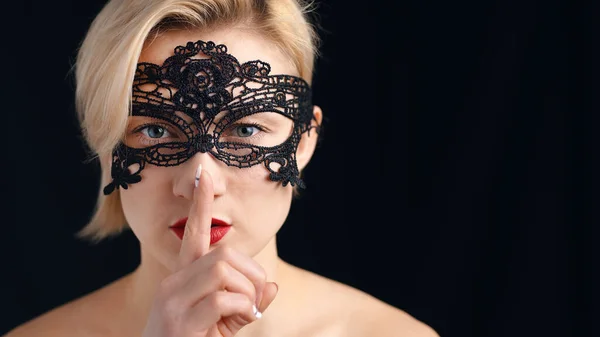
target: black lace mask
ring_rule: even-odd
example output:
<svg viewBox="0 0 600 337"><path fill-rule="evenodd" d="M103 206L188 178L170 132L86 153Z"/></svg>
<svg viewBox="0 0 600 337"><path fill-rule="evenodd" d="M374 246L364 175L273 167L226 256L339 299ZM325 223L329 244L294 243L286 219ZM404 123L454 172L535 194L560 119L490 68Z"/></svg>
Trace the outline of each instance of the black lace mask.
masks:
<svg viewBox="0 0 600 337"><path fill-rule="evenodd" d="M237 59L228 53L225 45L216 45L212 42L196 41L174 48L174 55L166 59L162 66L150 63L139 63L133 80L131 121L140 125L133 131L128 130L125 139L118 144L113 152L111 174L113 181L103 188L106 196L119 187L127 189L128 185L141 181L140 173L146 163L158 166L173 166L181 164L198 152L207 153L230 166L245 168L263 163L269 173L270 180L304 188L295 159L295 153L302 134L320 126L310 126L313 116L310 86L301 78L288 75L270 75L270 64L257 60L240 64ZM138 166L133 174L128 167L133 165ZM157 131L158 139L152 136L150 130Z"/></svg>

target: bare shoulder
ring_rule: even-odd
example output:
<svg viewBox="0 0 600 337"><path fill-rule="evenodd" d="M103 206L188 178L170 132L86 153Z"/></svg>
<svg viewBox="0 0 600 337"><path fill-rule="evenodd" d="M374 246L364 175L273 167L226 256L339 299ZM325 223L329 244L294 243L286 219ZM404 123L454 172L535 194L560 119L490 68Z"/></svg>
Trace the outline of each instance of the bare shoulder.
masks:
<svg viewBox="0 0 600 337"><path fill-rule="evenodd" d="M111 302L114 296L110 296L115 290L117 284L110 284L105 287L86 295L68 302L36 317L14 328L2 337L24 337L37 336L56 337L87 336L91 337L100 336L112 336L113 332L108 330L110 325L101 323L106 321L106 313L111 311L106 309L115 304Z"/></svg>
<svg viewBox="0 0 600 337"><path fill-rule="evenodd" d="M75 303L68 303L47 312L24 323L16 327L7 333L4 337L15 337L38 336L44 335L49 337L68 336L74 336L77 334L72 330L76 330L76 326L69 323L77 321L76 316L78 315L77 304Z"/></svg>
<svg viewBox="0 0 600 337"><path fill-rule="evenodd" d="M406 312L398 308L394 307L375 298L365 300L363 308L353 308L353 312L350 315L350 324L348 326L353 331L349 331L349 335L354 336L405 337L439 337L439 334L432 328L423 322L418 320Z"/></svg>
<svg viewBox="0 0 600 337"><path fill-rule="evenodd" d="M16 327L3 337L49 336L48 337L88 335L88 333L81 333L84 328L83 323L86 317L80 317L86 313L85 305L86 297L64 304L30 320Z"/></svg>
<svg viewBox="0 0 600 337"><path fill-rule="evenodd" d="M328 327L328 330L337 332L331 334L327 333L323 335L339 335L351 337L364 337L368 336L389 337L439 337L438 333L428 325L412 316L408 313L385 302L363 291L342 283L305 270L305 281L310 284L311 293L315 294L314 301L318 302L323 314L329 316L329 320L335 328Z"/></svg>

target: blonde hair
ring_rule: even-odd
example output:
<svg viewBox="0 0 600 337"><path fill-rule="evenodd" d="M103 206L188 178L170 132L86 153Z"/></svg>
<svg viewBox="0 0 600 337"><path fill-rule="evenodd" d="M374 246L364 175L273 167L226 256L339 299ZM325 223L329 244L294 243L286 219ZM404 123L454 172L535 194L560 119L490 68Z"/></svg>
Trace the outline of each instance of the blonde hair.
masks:
<svg viewBox="0 0 600 337"><path fill-rule="evenodd" d="M103 8L92 23L79 49L74 66L76 88L75 93L77 114L84 138L90 150L90 160L99 159L101 170L101 182L96 206L88 224L77 233L78 237L95 242L119 233L128 226L121 206L119 190L105 196L101 189L112 180L110 173L112 151L124 134L130 112L131 88L138 59L144 44L148 39L159 34L163 28L174 29L211 29L223 26L242 24L256 29L269 39L294 62L300 76L311 84L314 60L318 55L318 40L315 24L311 23L309 14L313 14L314 3L297 0L111 0Z"/></svg>

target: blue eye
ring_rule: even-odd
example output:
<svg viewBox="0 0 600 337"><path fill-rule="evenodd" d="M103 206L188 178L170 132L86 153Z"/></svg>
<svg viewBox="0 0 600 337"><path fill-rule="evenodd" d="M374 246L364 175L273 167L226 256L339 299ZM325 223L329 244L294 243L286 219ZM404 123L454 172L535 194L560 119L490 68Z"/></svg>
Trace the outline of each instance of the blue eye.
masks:
<svg viewBox="0 0 600 337"><path fill-rule="evenodd" d="M169 136L169 132L163 127L158 125L147 125L140 130L144 136L146 136L153 139L162 138L166 136Z"/></svg>
<svg viewBox="0 0 600 337"><path fill-rule="evenodd" d="M245 124L240 124L235 127L235 135L238 137L246 138L251 137L255 135L260 131L264 131L259 125Z"/></svg>
<svg viewBox="0 0 600 337"><path fill-rule="evenodd" d="M259 131L260 131L258 127L257 126L249 125L240 125L235 128L235 132L237 136L245 138L250 137L254 135Z"/></svg>

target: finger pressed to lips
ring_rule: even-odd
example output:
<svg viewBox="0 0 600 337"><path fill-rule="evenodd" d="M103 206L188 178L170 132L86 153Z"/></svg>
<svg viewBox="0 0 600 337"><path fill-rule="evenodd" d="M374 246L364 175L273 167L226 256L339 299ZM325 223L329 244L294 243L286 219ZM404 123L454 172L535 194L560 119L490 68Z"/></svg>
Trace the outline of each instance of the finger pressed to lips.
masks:
<svg viewBox="0 0 600 337"><path fill-rule="evenodd" d="M193 180L193 201L189 213L180 249L178 262L181 280L188 280L179 290L189 298L202 298L216 291L227 290L232 293L242 294L257 307L263 307L272 301L271 291L267 293L268 301L263 302L263 292L267 283L265 270L252 258L232 248L224 246L220 247L209 253L211 235L212 215L212 207L214 199L213 183L209 173L199 165ZM199 284L206 285L198 288Z"/></svg>
<svg viewBox="0 0 600 337"><path fill-rule="evenodd" d="M193 182L198 178L198 187L194 185L192 205L190 209L179 254L179 268L183 268L202 256L208 253L210 245L210 240L212 216L212 205L214 197L212 180L209 173L201 168L200 164Z"/></svg>

